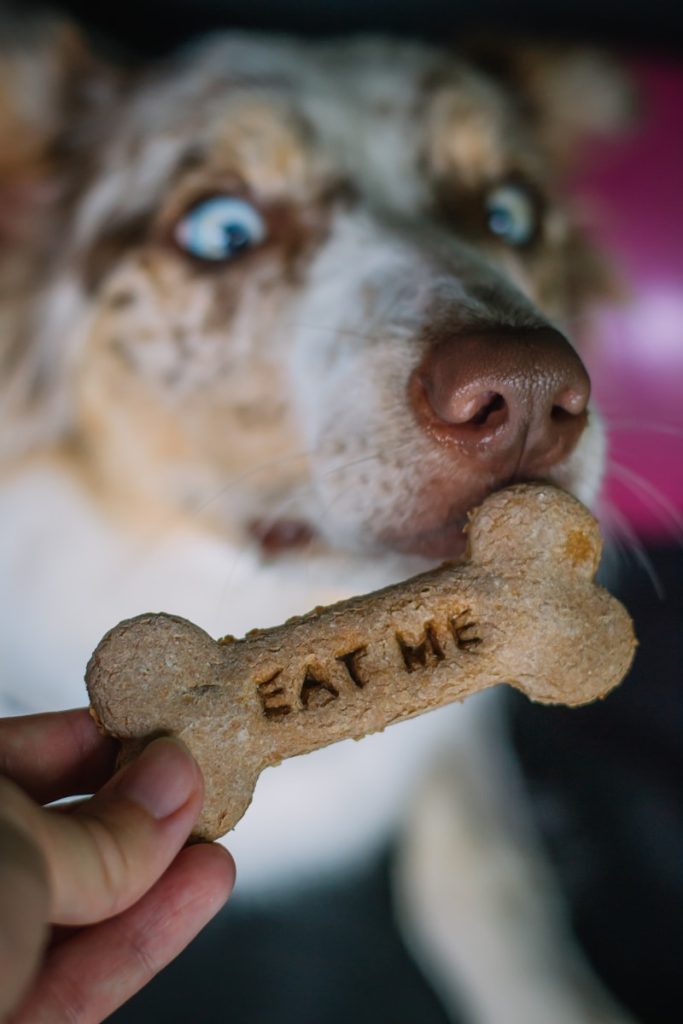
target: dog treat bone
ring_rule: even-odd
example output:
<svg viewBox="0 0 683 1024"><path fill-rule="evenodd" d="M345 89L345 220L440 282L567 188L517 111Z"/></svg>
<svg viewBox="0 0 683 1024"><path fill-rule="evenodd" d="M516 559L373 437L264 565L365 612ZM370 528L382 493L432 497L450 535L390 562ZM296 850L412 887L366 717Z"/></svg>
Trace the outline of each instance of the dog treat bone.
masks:
<svg viewBox="0 0 683 1024"><path fill-rule="evenodd" d="M344 738L359 737L501 682L519 688L535 701L579 705L603 696L621 680L630 666L636 642L626 609L593 581L602 547L596 521L576 499L547 485L517 485L489 496L469 519L467 561L446 565L377 592L318 609L272 629L254 630L238 641L229 636L217 642L189 621L167 614L146 614L120 623L105 635L88 664L86 678L93 713L103 730L123 740L122 759L132 758L153 735L172 734L187 744L204 773L206 798L195 836L210 841L234 826L249 805L261 769Z"/></svg>

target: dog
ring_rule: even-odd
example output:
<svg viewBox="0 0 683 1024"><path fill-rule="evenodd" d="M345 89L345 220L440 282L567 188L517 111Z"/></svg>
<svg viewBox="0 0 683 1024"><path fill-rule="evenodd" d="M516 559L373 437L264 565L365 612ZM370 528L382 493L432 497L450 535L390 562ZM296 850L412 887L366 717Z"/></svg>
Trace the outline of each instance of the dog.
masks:
<svg viewBox="0 0 683 1024"><path fill-rule="evenodd" d="M187 616L217 635L272 624L312 606L382 586L463 551L466 513L489 492L517 480L548 479L593 504L605 462L605 434L574 339L588 304L610 289L610 279L563 192L572 157L584 136L620 127L626 106L621 75L603 56L586 51L474 44L453 50L377 37L320 42L242 34L212 37L150 67L115 66L91 52L71 28L45 20L8 34L0 70L0 297L2 381L0 578L3 582L3 700L8 713L82 704L84 662L104 631L121 618L159 607ZM388 735L323 752L264 777L253 810L231 844L255 887L283 869L313 875L373 847L401 818L404 837L397 875L397 905L407 942L447 1008L466 1001L480 1021L627 1021L565 936L550 872L536 846L496 724L495 701L486 699L393 729ZM462 905L472 906L477 935L462 933ZM440 740L455 751L426 767ZM500 912L515 892L515 913Z"/></svg>

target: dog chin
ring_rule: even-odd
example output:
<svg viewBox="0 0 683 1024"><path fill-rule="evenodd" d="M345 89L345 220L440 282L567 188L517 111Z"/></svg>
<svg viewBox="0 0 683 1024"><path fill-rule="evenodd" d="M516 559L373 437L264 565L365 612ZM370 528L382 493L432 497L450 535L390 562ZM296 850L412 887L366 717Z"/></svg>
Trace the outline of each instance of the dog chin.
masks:
<svg viewBox="0 0 683 1024"><path fill-rule="evenodd" d="M369 557L406 556L430 561L462 558L465 552L467 540L464 528L465 520L460 520L417 534L385 538L368 553ZM252 535L258 544L263 557L272 558L298 552L312 556L319 552L323 545L320 536L309 523L284 521L271 524L266 531L253 530Z"/></svg>

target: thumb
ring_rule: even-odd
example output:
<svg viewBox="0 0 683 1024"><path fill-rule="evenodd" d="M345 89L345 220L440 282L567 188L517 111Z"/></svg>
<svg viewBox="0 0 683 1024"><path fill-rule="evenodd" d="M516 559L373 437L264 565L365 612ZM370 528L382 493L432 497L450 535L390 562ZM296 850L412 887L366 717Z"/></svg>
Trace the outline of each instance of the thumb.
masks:
<svg viewBox="0 0 683 1024"><path fill-rule="evenodd" d="M48 934L49 889L45 862L38 848L22 830L10 822L0 819L0 1020L4 1020L6 1015L18 1004L37 968Z"/></svg>
<svg viewBox="0 0 683 1024"><path fill-rule="evenodd" d="M134 762L125 766L92 798L71 811L39 808L18 791L22 807L15 805L15 813L24 814L24 827L34 838L45 860L50 894L49 918L52 923L67 925L91 924L119 913L136 902L154 883L171 863L186 840L199 813L203 797L203 786L200 771L186 748L177 741L164 738L151 743Z"/></svg>

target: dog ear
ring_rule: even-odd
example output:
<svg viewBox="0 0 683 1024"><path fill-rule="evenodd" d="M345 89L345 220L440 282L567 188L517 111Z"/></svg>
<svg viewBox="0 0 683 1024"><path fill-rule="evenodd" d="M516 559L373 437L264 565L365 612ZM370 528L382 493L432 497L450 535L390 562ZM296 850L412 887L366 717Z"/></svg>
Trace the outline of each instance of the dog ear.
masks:
<svg viewBox="0 0 683 1024"><path fill-rule="evenodd" d="M65 224L74 193L92 161L92 151L111 121L101 113L120 84L100 59L94 57L78 32L69 25L51 18L13 20L0 15L0 384L0 457L13 454L37 433L48 436L56 417L45 395L56 353L42 351L33 319L39 306L38 296L49 275L50 268L61 264Z"/></svg>
<svg viewBox="0 0 683 1024"><path fill-rule="evenodd" d="M518 97L521 108L533 122L549 156L559 171L570 169L581 150L581 144L593 138L608 137L622 134L635 122L637 110L636 90L624 66L608 52L588 47L535 43L500 43L479 39L465 46L468 57L487 75L497 80Z"/></svg>
<svg viewBox="0 0 683 1024"><path fill-rule="evenodd" d="M576 168L591 141L624 135L636 122L638 110L636 89L624 66L608 52L586 47L520 41L512 43L480 38L468 41L464 49L472 63L516 100L519 111L531 126L544 151L554 177L562 188ZM564 307L577 316L590 304L596 301L623 299L625 289L616 270L596 246L582 223L580 205L574 207L573 223L563 246L563 274L552 273L549 289L558 278L565 284Z"/></svg>
<svg viewBox="0 0 683 1024"><path fill-rule="evenodd" d="M4 16L0 28L0 245L27 241L37 214L52 207L64 191L65 167L78 149L84 146L84 123L94 121L91 106L101 98L104 82L110 78L104 64L93 56L79 31L70 24L47 17L24 20L8 20Z"/></svg>
<svg viewBox="0 0 683 1024"><path fill-rule="evenodd" d="M567 178L585 155L591 142L622 136L636 125L638 106L635 83L630 78L625 66L609 53L588 47L546 46L522 46L517 58L519 84L546 150L559 178ZM574 308L579 312L595 301L622 301L625 296L625 287L616 268L587 232L580 201L574 208L575 223L567 240L567 263Z"/></svg>

